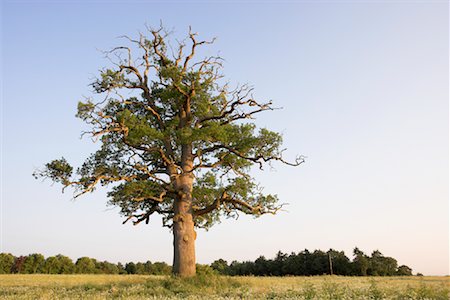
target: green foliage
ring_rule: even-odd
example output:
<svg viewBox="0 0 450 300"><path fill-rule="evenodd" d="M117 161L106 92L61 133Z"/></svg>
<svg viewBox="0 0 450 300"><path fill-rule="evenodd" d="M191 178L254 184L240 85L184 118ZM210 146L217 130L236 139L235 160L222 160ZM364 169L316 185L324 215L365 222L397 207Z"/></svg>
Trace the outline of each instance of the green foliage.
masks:
<svg viewBox="0 0 450 300"><path fill-rule="evenodd" d="M61 267L59 261L55 256L51 256L46 259L42 270L44 272L42 273L51 274L59 274Z"/></svg>
<svg viewBox="0 0 450 300"><path fill-rule="evenodd" d="M208 265L196 264L196 274L200 276L214 276L220 274L215 269Z"/></svg>
<svg viewBox="0 0 450 300"><path fill-rule="evenodd" d="M96 268L96 263L97 263L95 259L92 259L88 257L81 257L75 262L76 273L85 274L91 274L96 273L97 269Z"/></svg>
<svg viewBox="0 0 450 300"><path fill-rule="evenodd" d="M345 254L343 251L337 251L330 249L327 253L328 256L331 257L332 261L333 274L346 275L352 275L352 270L351 263L349 259Z"/></svg>
<svg viewBox="0 0 450 300"><path fill-rule="evenodd" d="M198 275L212 276L218 274L236 276L242 275L269 276L304 276L329 274L329 267L328 260L330 254L332 259L334 274L339 275L353 275L362 276L362 273L355 273L355 264L359 263L358 258L366 255L356 247L353 261L348 260L343 251L330 250L326 252L318 250L311 252L306 250L296 253L286 254L279 251L273 259L267 259L263 256L258 257L254 262L249 261L241 262L234 261L230 264L222 259L215 260L210 266L197 264L197 271ZM164 262L127 262L124 267L121 263L115 264L105 261L101 262L89 257L81 257L74 263L69 257L62 255L51 256L46 259L40 254L31 254L27 256L16 257L8 253L0 253L0 274L18 273L31 274L41 273L52 274L129 274L152 275L171 275L171 266ZM379 273L384 276L411 276L412 270L408 266L402 265L395 269L395 272ZM380 261L388 264L387 266L379 265L380 269L391 269L391 262L396 259L389 258ZM380 252L376 251L375 259L384 257ZM373 264L370 257L368 257L368 264Z"/></svg>
<svg viewBox="0 0 450 300"><path fill-rule="evenodd" d="M62 255L58 255L56 256L52 256L47 258L44 263L42 268L42 272L44 273L51 274L71 274L75 273L75 266L71 259L69 257Z"/></svg>
<svg viewBox="0 0 450 300"><path fill-rule="evenodd" d="M130 262L125 265L125 271L129 274L136 274L137 272L137 268L135 263L131 262Z"/></svg>
<svg viewBox="0 0 450 300"><path fill-rule="evenodd" d="M411 274L411 269L404 265L397 268L396 260L389 257L384 257L378 250L373 257L368 257L356 247L354 251L355 256L352 262L343 251L338 251L331 249L326 252L319 250L311 252L306 249L298 253L292 253L289 255L279 251L276 255L274 259L267 259L262 255L253 262L249 261L241 262L234 261L229 265L222 259L216 260L210 266L222 275L243 276L253 275L258 276L305 276L330 274L330 269L329 260L331 257L334 275L343 275L364 276L365 269L361 267L362 258L367 265L376 265L378 271L377 276L396 276L402 273L405 275Z"/></svg>
<svg viewBox="0 0 450 300"><path fill-rule="evenodd" d="M25 258L25 260L22 271L24 273L30 274L41 273L44 265L45 259L43 255L41 254L31 254Z"/></svg>
<svg viewBox="0 0 450 300"><path fill-rule="evenodd" d="M372 253L368 270L368 275L383 276L391 276L396 275L397 265L397 261L394 259L390 257L386 257L381 254L382 253L377 250Z"/></svg>
<svg viewBox="0 0 450 300"><path fill-rule="evenodd" d="M51 256L45 259L43 255L37 253L26 256L22 256L16 257L9 253L0 253L0 274L20 273L25 274L36 274L40 273L49 274L129 274L156 275L167 275L171 274L171 266L164 262L158 262L152 263L151 261L134 263L133 262L127 263L125 267L120 263L115 264L105 261L101 262L89 257L82 257L77 260L75 265L69 257L60 254L55 256ZM208 266L202 266L199 267L206 273L211 273L212 269Z"/></svg>
<svg viewBox="0 0 450 300"><path fill-rule="evenodd" d="M71 274L75 273L76 270L75 265L72 260L68 257L63 255L57 255L56 257L59 262L60 269L59 269L58 273L61 274Z"/></svg>
<svg viewBox="0 0 450 300"><path fill-rule="evenodd" d="M370 264L369 257L366 255L356 247L353 252L354 256L353 267L354 267L353 274L357 275L366 276Z"/></svg>
<svg viewBox="0 0 450 300"><path fill-rule="evenodd" d="M165 263L163 262L155 262L152 267L151 269L152 271L147 274L162 275L166 275L171 274L171 267Z"/></svg>
<svg viewBox="0 0 450 300"><path fill-rule="evenodd" d="M222 259L217 259L219 260L215 260L211 265L211 268L215 270L220 274L227 275L229 275L229 267L227 261Z"/></svg>
<svg viewBox="0 0 450 300"><path fill-rule="evenodd" d="M0 274L10 274L12 270L14 264L15 258L12 254L8 253L0 253Z"/></svg>
<svg viewBox="0 0 450 300"><path fill-rule="evenodd" d="M57 159L50 162L45 165L45 169L42 171L37 171L32 174L36 179L40 177L46 177L56 182L66 185L70 184L70 178L72 174L73 168L66 160L65 158L60 158L62 159Z"/></svg>
<svg viewBox="0 0 450 300"><path fill-rule="evenodd" d="M412 269L409 267L405 265L400 265L402 266L399 266L396 272L396 275L399 276L412 276Z"/></svg>
<svg viewBox="0 0 450 300"><path fill-rule="evenodd" d="M95 267L97 271L96 273L107 274L119 274L119 267L115 264L110 263L106 261L102 261L104 262L97 262L95 263Z"/></svg>
<svg viewBox="0 0 450 300"><path fill-rule="evenodd" d="M132 82L126 79L125 75L121 73L122 72L116 70L106 69L101 72L100 77L100 78L93 83L92 82L92 86L97 93L102 93L109 90L114 87L120 87L118 88L125 86L126 83L132 83Z"/></svg>
<svg viewBox="0 0 450 300"><path fill-rule="evenodd" d="M193 218L197 227L208 228L219 222L221 217L236 217L241 213L258 216L268 213L276 213L281 207L275 195L266 195L249 173L252 166L263 168L264 164L273 161L285 162L282 157L282 135L265 128L258 129L251 121L258 113L273 109L270 102L261 103L251 97L252 88L245 85L231 89L221 81L222 58L215 57L197 60L193 49L209 43L196 41L196 34L189 34L192 50L192 54L176 51L180 56L174 58L161 28L151 31L150 38L142 35L136 40L130 39L131 47L118 47L107 53L115 63L110 67L104 68L92 85L94 96L78 103L77 117L86 122L91 129L85 133L101 142L101 148L90 156L75 173L64 158L46 164L44 170L34 172L35 177L49 178L65 187L73 186L76 192L75 196L94 191L98 184L113 186L108 194L109 204L120 208L120 213L137 224L155 213L162 214L165 226L172 226L173 205L183 193L175 182L181 175L193 178L192 198ZM143 63L136 65L133 56L137 52ZM303 162L302 157L291 165Z"/></svg>
<svg viewBox="0 0 450 300"><path fill-rule="evenodd" d="M85 121L89 119L90 117L90 116L95 109L95 104L93 103L89 100L86 101L88 102L78 102L77 112L76 117L77 117Z"/></svg>

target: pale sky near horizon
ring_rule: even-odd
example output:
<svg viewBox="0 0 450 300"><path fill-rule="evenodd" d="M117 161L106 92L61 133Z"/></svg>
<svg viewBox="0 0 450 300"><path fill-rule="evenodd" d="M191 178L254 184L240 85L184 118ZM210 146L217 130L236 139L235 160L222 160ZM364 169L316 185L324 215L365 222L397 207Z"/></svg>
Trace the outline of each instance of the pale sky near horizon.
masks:
<svg viewBox="0 0 450 300"><path fill-rule="evenodd" d="M173 1L1 1L1 73L2 97L1 226L0 251L23 255L37 252L48 256L60 253L75 259L84 256L111 261L172 261L172 235L157 216L146 226L123 225L117 209L107 208L103 189L72 202L70 191L62 194L59 186L33 179L32 170L62 155L76 166L99 146L79 137L84 124L75 117L77 102L90 94L89 84L99 69L108 64L97 49L108 49L123 43L117 36L126 34L132 36L145 29L145 24L159 26L160 19L178 38L185 34L189 25L204 38L218 37L217 42L209 50L225 58L224 75L232 82L251 83L258 99L271 99L282 109L260 115L256 124L281 132L284 137L287 159L299 154L307 156L306 163L297 168L279 165L252 173L268 193L277 193L282 202L288 202L287 212L255 219L243 215L237 220L225 220L208 231L199 230L196 247L198 263L210 263L219 257L228 260L254 260L261 254L271 259L279 249L284 252L332 248L345 251L350 259L355 246L369 254L376 249L426 275L449 275L449 13L448 1L372 1L195 1L188 3Z"/></svg>

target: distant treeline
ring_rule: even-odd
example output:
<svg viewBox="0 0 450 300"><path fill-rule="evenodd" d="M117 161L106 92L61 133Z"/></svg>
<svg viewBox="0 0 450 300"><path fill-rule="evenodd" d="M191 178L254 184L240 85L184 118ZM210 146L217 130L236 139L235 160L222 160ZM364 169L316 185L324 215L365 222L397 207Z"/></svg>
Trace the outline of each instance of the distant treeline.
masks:
<svg viewBox="0 0 450 300"><path fill-rule="evenodd" d="M198 270L202 273L216 272L223 275L237 276L241 275L268 276L305 276L329 274L352 276L412 276L412 269L405 265L399 266L394 258L384 256L378 251L374 251L370 257L365 254L356 247L353 252L354 256L352 261L341 251L331 250L325 252L318 250L311 252L307 250L297 253L286 254L280 251L273 260L261 256L253 262L249 261L242 262L234 261L229 264L223 259L216 260L210 266L204 265L198 265ZM116 264L87 257L81 257L74 262L69 257L62 255L51 256L46 258L41 254L31 254L27 256L15 256L9 253L0 253L0 274L10 274L14 273L25 274L41 273L46 274L131 274L154 275L166 275L171 274L171 266L163 262L129 262L124 265L120 263Z"/></svg>
<svg viewBox="0 0 450 300"><path fill-rule="evenodd" d="M279 251L274 259L267 259L263 256L261 256L253 262L251 261L240 262L234 261L229 264L223 259L216 260L210 266L221 274L234 276L239 275L270 276L305 276L331 274L349 276L408 276L412 275L412 269L404 265L398 266L396 259L384 256L378 250L373 252L369 257L357 248L353 250L354 257L352 262L342 251L338 251L331 249L326 252L319 250L312 252L305 250L298 253L285 254Z"/></svg>
<svg viewBox="0 0 450 300"><path fill-rule="evenodd" d="M105 261L98 261L92 258L84 257L77 259L75 263L69 257L62 255L51 256L46 258L41 254L31 254L27 256L22 256L16 257L8 253L0 253L0 274L18 273L23 274L33 274L37 273L52 274L137 274L160 275L166 275L171 274L171 266L164 262L157 262L153 263L149 261L142 263L129 262L124 265L120 263L116 264Z"/></svg>

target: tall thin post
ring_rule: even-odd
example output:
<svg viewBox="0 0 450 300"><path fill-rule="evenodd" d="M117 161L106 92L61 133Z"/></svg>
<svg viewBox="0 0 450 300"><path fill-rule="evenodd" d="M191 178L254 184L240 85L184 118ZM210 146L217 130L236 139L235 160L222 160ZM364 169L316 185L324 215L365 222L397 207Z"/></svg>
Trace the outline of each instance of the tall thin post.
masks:
<svg viewBox="0 0 450 300"><path fill-rule="evenodd" d="M333 275L333 271L332 262L331 253L328 253L329 261L330 275Z"/></svg>

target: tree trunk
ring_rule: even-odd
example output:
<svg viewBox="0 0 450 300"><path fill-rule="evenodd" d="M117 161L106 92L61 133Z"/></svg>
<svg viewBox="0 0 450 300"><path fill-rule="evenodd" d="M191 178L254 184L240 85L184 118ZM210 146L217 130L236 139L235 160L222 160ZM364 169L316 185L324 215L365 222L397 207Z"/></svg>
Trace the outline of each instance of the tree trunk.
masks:
<svg viewBox="0 0 450 300"><path fill-rule="evenodd" d="M174 247L173 268L172 270L174 275L182 277L188 277L195 276L196 272L195 245L196 233L194 229L194 224L192 212L192 182L193 180L191 175L182 175L177 183L178 197L174 204L174 213L175 213L173 221Z"/></svg>

